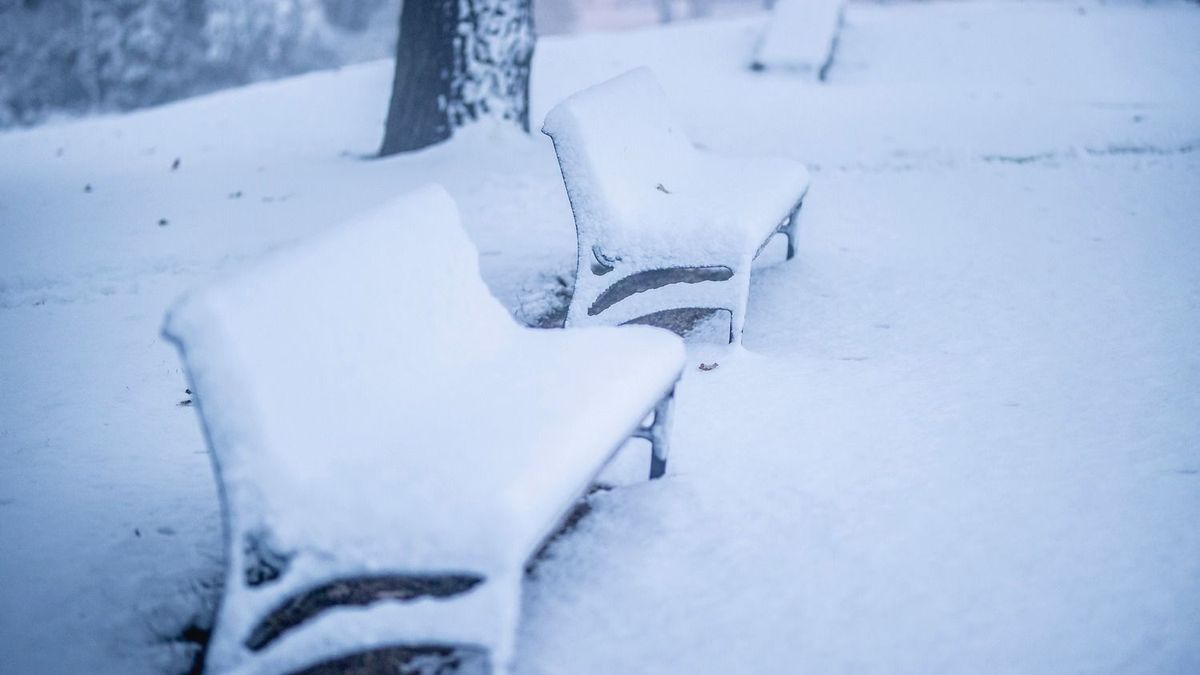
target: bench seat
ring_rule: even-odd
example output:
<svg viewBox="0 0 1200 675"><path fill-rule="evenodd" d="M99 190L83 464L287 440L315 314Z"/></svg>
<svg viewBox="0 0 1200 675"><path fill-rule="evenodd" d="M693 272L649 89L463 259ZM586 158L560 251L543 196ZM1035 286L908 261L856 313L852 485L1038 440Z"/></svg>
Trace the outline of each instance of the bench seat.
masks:
<svg viewBox="0 0 1200 675"><path fill-rule="evenodd" d="M659 264L679 262L680 252L687 252L690 263L707 258L716 264L729 257L732 250L742 252L752 260L759 247L776 233L809 185L809 174L804 164L783 158L747 158L722 156L699 150L675 180L664 179L664 193L653 185L643 199L629 206L626 220L642 224L627 231L611 232L602 226L597 229L598 239L609 242L614 251L629 251L625 260Z"/></svg>

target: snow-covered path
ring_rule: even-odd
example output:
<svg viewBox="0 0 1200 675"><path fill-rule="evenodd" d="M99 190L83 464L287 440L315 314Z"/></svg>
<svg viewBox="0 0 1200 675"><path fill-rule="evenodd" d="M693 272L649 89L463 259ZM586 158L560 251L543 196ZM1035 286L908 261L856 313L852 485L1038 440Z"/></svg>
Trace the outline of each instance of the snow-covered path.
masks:
<svg viewBox="0 0 1200 675"><path fill-rule="evenodd" d="M1200 672L1200 299L1200 50L1200 10L1194 4L968 3L852 5L828 86L744 70L761 21L752 19L542 41L535 70L535 119L566 92L638 64L654 67L700 141L717 150L797 156L815 170L797 260L756 273L743 353L697 346L692 359L721 365L710 373L691 369L681 389L671 471L667 480L595 494L592 514L556 543L527 585L517 664L519 673L708 672ZM548 142L480 131L425 154L378 162L359 161L377 142L390 72L380 63L229 92L137 114L64 123L0 137L0 672L179 672L187 649L168 642L202 608L220 561L216 497L206 456L174 355L156 336L162 309L177 292L422 181L443 181L459 199L493 291L515 309L532 285L572 265L572 225Z"/></svg>

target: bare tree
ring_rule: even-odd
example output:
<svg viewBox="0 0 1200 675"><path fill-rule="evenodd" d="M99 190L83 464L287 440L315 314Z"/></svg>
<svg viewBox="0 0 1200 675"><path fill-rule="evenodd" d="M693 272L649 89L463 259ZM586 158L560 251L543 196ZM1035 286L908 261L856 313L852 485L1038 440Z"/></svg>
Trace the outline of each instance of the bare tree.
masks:
<svg viewBox="0 0 1200 675"><path fill-rule="evenodd" d="M529 131L528 91L529 71L535 44L531 0L407 0L402 6L392 95L380 155L387 155L423 148L449 138L458 127L484 116L511 121Z"/></svg>

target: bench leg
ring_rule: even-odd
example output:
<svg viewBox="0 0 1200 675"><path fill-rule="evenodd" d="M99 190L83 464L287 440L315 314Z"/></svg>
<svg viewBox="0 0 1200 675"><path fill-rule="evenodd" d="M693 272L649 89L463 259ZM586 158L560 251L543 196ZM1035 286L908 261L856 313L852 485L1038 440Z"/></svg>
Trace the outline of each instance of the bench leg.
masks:
<svg viewBox="0 0 1200 675"><path fill-rule="evenodd" d="M730 321L729 344L740 344L742 340L751 282L751 274L748 268L747 271L737 274L729 283L730 293L728 297L728 305L730 313Z"/></svg>
<svg viewBox="0 0 1200 675"><path fill-rule="evenodd" d="M634 432L634 436L648 440L651 444L651 463L649 476L651 480L657 479L665 474L669 448L669 436L674 395L673 388L656 406L653 413L653 419L648 426L641 426Z"/></svg>
<svg viewBox="0 0 1200 675"><path fill-rule="evenodd" d="M796 248L795 243L796 230L798 224L799 214L803 204L803 199L796 205L789 215L786 224L783 229L785 235L787 239L787 250L786 259L790 260L794 257Z"/></svg>

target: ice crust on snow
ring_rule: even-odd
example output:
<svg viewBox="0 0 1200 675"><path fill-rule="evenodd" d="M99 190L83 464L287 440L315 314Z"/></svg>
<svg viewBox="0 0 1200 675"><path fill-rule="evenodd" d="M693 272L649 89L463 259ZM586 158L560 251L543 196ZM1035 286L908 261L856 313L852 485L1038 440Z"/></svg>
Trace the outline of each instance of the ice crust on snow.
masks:
<svg viewBox="0 0 1200 675"><path fill-rule="evenodd" d="M226 591L207 659L212 671L277 672L354 649L384 645L398 638L483 645L502 669L510 654L524 563L610 456L673 383L683 363L682 343L665 332L647 327L543 332L519 326L491 295L479 276L474 248L459 225L455 204L442 188L426 186L351 224L278 255L242 275L185 297L168 313L164 333L180 346L224 493L229 564ZM285 599L323 583L369 574L479 574L487 581L452 603L422 600L378 611L334 608L252 656L241 642L256 624ZM243 577L250 540L260 541L289 562L279 580L250 588Z"/></svg>
<svg viewBox="0 0 1200 675"><path fill-rule="evenodd" d="M824 78L824 72L832 57L843 15L846 0L779 0L773 10L773 16L764 33L757 52L755 66L763 68L773 68L809 74L814 78Z"/></svg>
<svg viewBox="0 0 1200 675"><path fill-rule="evenodd" d="M622 322L658 310L689 305L730 309L736 317L743 316L751 262L759 249L808 189L808 172L801 163L788 159L722 157L697 148L688 138L649 68L638 68L567 97L547 114L542 131L552 137L576 223L578 242L578 267L575 294L568 316L569 325ZM617 280L635 272L680 266L726 266L734 273L730 283L674 285L630 296L600 316L590 317L586 311L597 296ZM613 276L589 272L596 262L613 266Z"/></svg>

